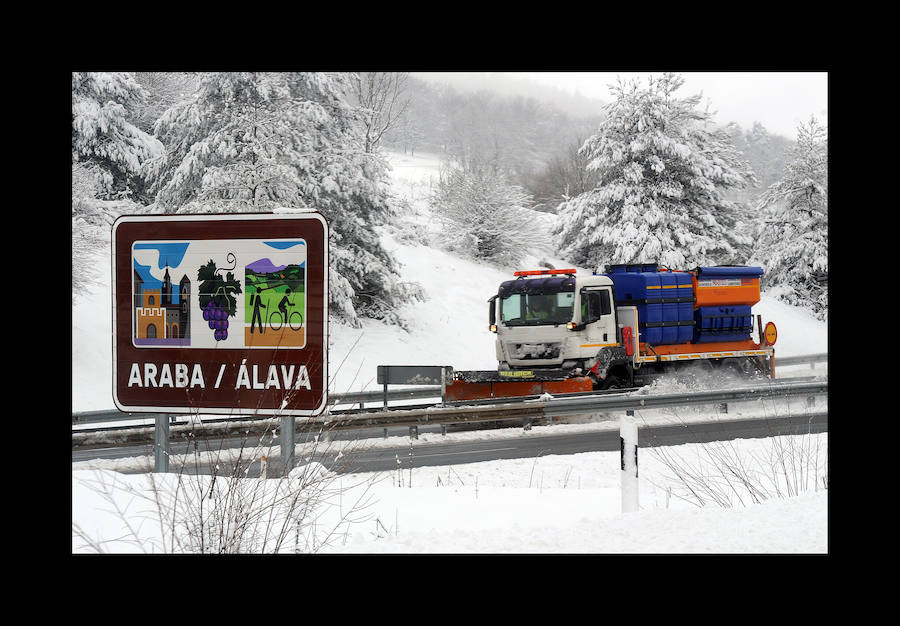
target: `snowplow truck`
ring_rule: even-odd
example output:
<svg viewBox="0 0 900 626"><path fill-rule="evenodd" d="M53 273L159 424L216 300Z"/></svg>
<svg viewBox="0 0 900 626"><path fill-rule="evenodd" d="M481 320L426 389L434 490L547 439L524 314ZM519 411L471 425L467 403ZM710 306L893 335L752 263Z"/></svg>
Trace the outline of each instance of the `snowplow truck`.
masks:
<svg viewBox="0 0 900 626"><path fill-rule="evenodd" d="M593 389L627 388L646 384L656 376L690 365L710 370L721 368L745 375L760 375L775 378L774 346L777 331L770 321L763 330L761 316L756 316L758 340L753 340L754 320L750 307L759 302L762 268L745 266L697 267L690 271L671 270L655 264L606 265L605 273L579 276L574 269L518 271L514 280L504 281L489 302L489 329L496 334L496 355L502 380L527 379L532 371L556 371L568 378L590 379Z"/></svg>

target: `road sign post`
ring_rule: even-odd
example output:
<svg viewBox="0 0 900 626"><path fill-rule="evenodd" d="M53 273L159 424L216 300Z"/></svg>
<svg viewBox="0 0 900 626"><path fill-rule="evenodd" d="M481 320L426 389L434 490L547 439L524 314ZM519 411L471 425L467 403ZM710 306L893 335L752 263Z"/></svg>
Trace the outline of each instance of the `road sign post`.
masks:
<svg viewBox="0 0 900 626"><path fill-rule="evenodd" d="M133 215L120 217L112 226L113 360L113 399L118 409L125 412L180 413L305 417L319 415L327 405L328 224L317 211L287 211L265 214Z"/></svg>
<svg viewBox="0 0 900 626"><path fill-rule="evenodd" d="M293 416L281 417L280 437L281 441L282 476L287 476L293 467L294 460L295 438L295 419Z"/></svg>
<svg viewBox="0 0 900 626"><path fill-rule="evenodd" d="M170 434L170 416L163 413L158 413L155 418L154 457L154 472L159 473L167 473L169 470L170 446L169 436Z"/></svg>

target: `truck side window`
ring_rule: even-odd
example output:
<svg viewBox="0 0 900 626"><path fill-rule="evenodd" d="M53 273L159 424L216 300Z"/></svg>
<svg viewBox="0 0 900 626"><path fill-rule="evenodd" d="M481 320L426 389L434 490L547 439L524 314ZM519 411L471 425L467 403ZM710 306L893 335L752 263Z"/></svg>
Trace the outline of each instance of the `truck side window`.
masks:
<svg viewBox="0 0 900 626"><path fill-rule="evenodd" d="M607 315L611 314L611 304L608 288L601 290L589 290L582 292L582 323L587 324L598 321L602 315Z"/></svg>
<svg viewBox="0 0 900 626"><path fill-rule="evenodd" d="M519 319L523 317L522 306L523 303L522 296L518 294L515 294L507 298L503 298L501 301L501 319L504 321Z"/></svg>
<svg viewBox="0 0 900 626"><path fill-rule="evenodd" d="M599 293L595 291L586 291L583 295L582 319L583 323L588 324L595 322L600 318L600 310Z"/></svg>
<svg viewBox="0 0 900 626"><path fill-rule="evenodd" d="M598 292L599 296L600 304L600 315L608 315L612 313L611 306L610 297L610 293L608 289L603 290Z"/></svg>

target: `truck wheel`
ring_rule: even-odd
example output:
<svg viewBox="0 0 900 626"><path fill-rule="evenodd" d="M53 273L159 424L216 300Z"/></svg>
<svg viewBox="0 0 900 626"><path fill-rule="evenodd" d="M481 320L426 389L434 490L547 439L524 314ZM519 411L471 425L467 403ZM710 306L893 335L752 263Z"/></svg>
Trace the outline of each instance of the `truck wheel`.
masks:
<svg viewBox="0 0 900 626"><path fill-rule="evenodd" d="M610 389L614 389L627 388L627 384L625 380L618 376L610 376L602 383L600 388L604 390Z"/></svg>

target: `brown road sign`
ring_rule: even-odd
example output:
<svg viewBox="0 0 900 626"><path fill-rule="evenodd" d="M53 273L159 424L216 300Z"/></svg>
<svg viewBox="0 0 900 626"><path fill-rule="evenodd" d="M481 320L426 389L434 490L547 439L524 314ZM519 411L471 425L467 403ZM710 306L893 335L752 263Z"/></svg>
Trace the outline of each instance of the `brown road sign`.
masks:
<svg viewBox="0 0 900 626"><path fill-rule="evenodd" d="M312 416L320 414L327 402L328 226L323 216L313 211L264 214L145 215L120 217L112 226L113 364L113 400L121 411Z"/></svg>

